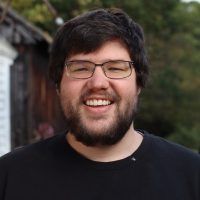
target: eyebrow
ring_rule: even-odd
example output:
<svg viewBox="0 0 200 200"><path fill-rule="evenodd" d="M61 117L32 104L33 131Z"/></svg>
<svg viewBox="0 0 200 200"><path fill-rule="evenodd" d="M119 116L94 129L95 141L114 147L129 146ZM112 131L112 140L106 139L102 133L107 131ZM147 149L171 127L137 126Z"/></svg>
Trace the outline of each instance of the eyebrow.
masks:
<svg viewBox="0 0 200 200"><path fill-rule="evenodd" d="M102 61L99 63L100 62L95 62L89 59L73 59L71 60L66 60L66 62L80 61L84 61L91 62L96 64L100 64L105 63L111 61L128 61L130 60L118 59L106 59Z"/></svg>

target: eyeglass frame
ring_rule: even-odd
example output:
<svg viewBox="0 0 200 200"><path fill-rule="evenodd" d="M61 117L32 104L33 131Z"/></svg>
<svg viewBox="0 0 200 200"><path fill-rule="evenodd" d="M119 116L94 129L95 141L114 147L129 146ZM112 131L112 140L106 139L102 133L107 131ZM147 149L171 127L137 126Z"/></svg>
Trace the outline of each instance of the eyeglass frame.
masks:
<svg viewBox="0 0 200 200"><path fill-rule="evenodd" d="M68 65L68 63L79 62L85 62L92 63L94 66L94 68L91 74L92 75L86 78L80 78L74 77L69 74L69 76L75 79L88 79L92 77L94 73L97 66L100 66L105 76L110 79L123 79L128 77L131 76L132 72L132 67L134 67L134 63L136 62L132 61L118 60L111 60L104 62L100 64L101 63L95 63L91 61L85 60L69 60L71 61L66 61L64 67L68 69L67 63ZM113 62L117 62L115 61L119 62L117 61L125 62L129 64L130 72L131 73L127 76L120 78L112 78L107 76L105 71L103 67L103 65L107 64L105 63Z"/></svg>

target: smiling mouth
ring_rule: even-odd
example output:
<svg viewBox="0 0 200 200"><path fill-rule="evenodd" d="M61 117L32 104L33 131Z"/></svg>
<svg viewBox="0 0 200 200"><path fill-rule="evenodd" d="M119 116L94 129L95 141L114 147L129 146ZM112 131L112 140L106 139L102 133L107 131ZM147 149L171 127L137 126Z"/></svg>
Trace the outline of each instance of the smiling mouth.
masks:
<svg viewBox="0 0 200 200"><path fill-rule="evenodd" d="M97 107L100 106L107 106L112 104L113 102L109 100L101 99L90 99L88 100L87 100L83 103L87 106Z"/></svg>

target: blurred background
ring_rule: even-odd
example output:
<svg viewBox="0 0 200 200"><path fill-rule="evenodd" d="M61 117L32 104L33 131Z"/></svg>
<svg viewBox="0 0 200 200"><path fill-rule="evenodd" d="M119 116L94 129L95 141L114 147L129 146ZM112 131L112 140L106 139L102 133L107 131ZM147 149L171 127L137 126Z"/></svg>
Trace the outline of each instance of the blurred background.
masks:
<svg viewBox="0 0 200 200"><path fill-rule="evenodd" d="M65 130L67 126L60 108L54 85L48 78L48 67L49 49L51 45L53 36L58 27L65 21L79 14L92 9L104 7L104 8L117 7L122 9L128 13L131 17L143 27L146 38L146 44L150 65L150 70L151 76L148 86L143 91L140 100L139 112L134 126L139 129L143 129L181 144L195 151L200 151L200 77L200 1L162 0L45 0L1 0L0 3L0 156L14 148L47 138L61 131Z"/></svg>

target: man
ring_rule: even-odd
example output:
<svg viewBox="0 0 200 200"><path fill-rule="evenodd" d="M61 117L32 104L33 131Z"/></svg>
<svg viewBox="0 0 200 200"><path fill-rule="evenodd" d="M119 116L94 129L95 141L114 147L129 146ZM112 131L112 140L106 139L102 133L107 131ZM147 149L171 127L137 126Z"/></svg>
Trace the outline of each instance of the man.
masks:
<svg viewBox="0 0 200 200"><path fill-rule="evenodd" d="M38 143L24 147L2 157L0 161L0 200L41 200L80 200L99 200L103 199L126 200L200 200L200 156L185 148L149 134L144 131L138 131L134 129L133 122L137 108L138 97L147 80L148 72L148 65L144 45L144 39L141 27L120 10L114 9L108 10L98 9L79 16L67 22L58 30L52 46L50 64L50 76L56 84L61 103L69 129L64 133Z"/></svg>

